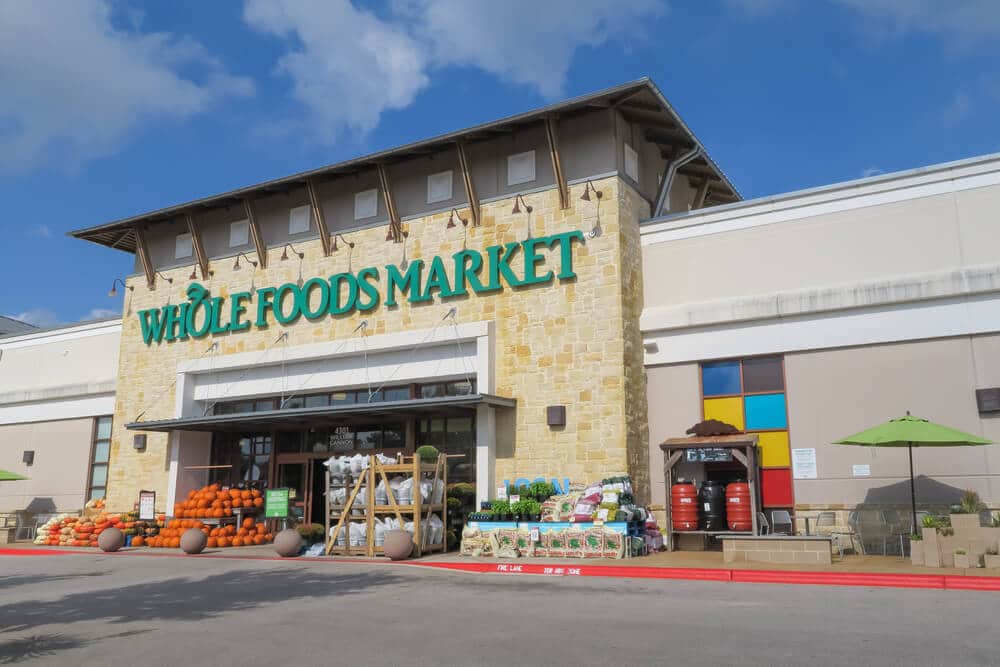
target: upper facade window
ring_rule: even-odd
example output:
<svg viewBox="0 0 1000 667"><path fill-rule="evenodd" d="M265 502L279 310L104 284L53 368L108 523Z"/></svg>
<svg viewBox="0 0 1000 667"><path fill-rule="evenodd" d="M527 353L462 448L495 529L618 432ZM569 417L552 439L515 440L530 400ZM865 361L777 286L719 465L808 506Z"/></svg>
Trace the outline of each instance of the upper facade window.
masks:
<svg viewBox="0 0 1000 667"><path fill-rule="evenodd" d="M356 221L377 216L378 210L377 201L378 192L377 188L355 193L354 217Z"/></svg>
<svg viewBox="0 0 1000 667"><path fill-rule="evenodd" d="M249 244L249 221L245 220L230 223L229 243L229 247L237 247Z"/></svg>
<svg viewBox="0 0 1000 667"><path fill-rule="evenodd" d="M192 237L190 233L183 233L178 235L175 240L175 259L181 259L191 257L193 253L193 248Z"/></svg>
<svg viewBox="0 0 1000 667"><path fill-rule="evenodd" d="M511 155L507 159L507 185L515 185L534 181L536 177L535 158L535 150L525 152Z"/></svg>
<svg viewBox="0 0 1000 667"><path fill-rule="evenodd" d="M624 143L624 170L626 175L635 182L639 182L639 162L638 155L634 148L629 143Z"/></svg>
<svg viewBox="0 0 1000 667"><path fill-rule="evenodd" d="M311 214L311 207L307 205L296 207L291 209L289 213L289 227L288 232L293 235L307 232L310 230Z"/></svg>
<svg viewBox="0 0 1000 667"><path fill-rule="evenodd" d="M429 204L446 201L452 199L453 193L453 170L448 170L427 176L427 203Z"/></svg>

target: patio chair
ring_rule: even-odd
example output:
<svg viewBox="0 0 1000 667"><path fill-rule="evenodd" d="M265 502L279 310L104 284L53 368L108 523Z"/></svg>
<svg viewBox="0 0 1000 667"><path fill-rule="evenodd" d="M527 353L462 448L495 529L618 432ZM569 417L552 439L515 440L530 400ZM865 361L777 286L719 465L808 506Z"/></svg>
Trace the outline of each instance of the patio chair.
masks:
<svg viewBox="0 0 1000 667"><path fill-rule="evenodd" d="M861 510L856 513L856 522L853 527L858 536L863 548L866 553L871 553L874 547L880 546L881 555L887 555L889 542L895 539L895 537L886 521L882 511L870 510Z"/></svg>
<svg viewBox="0 0 1000 667"><path fill-rule="evenodd" d="M15 511L16 523L14 537L15 541L19 539L26 539L31 540L35 539L36 526L32 520L32 516L26 511Z"/></svg>
<svg viewBox="0 0 1000 667"><path fill-rule="evenodd" d="M776 510L771 512L771 519L772 533L777 534L792 535L794 530L791 516L789 512L784 510Z"/></svg>
<svg viewBox="0 0 1000 667"><path fill-rule="evenodd" d="M769 534L770 530L770 526L766 518L766 515L762 512L757 512L759 535L765 535Z"/></svg>

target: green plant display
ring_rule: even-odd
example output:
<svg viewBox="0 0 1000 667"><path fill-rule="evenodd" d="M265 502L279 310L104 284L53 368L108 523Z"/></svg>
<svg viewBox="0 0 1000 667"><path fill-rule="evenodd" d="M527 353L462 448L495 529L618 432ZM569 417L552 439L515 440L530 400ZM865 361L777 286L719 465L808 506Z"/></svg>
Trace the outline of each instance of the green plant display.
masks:
<svg viewBox="0 0 1000 667"><path fill-rule="evenodd" d="M468 483L460 482L449 485L448 494L449 496L458 498L464 503L474 501L476 493L475 486Z"/></svg>
<svg viewBox="0 0 1000 667"><path fill-rule="evenodd" d="M448 497L446 501L446 506L449 511L455 511L459 510L462 506L462 501L455 497Z"/></svg>
<svg viewBox="0 0 1000 667"><path fill-rule="evenodd" d="M964 492L959 506L960 510L958 513L965 514L975 514L987 509L986 505L981 500L979 494L975 491L967 488Z"/></svg>
<svg viewBox="0 0 1000 667"><path fill-rule="evenodd" d="M967 551L964 549L956 549L954 553L956 554L954 555L966 555Z"/></svg>
<svg viewBox="0 0 1000 667"><path fill-rule="evenodd" d="M416 449L415 453L422 463L437 463L440 452L434 447L430 445L425 445Z"/></svg>
<svg viewBox="0 0 1000 667"><path fill-rule="evenodd" d="M938 520L936 517L929 515L925 515L922 519L922 523L923 527L930 528L934 528L938 527Z"/></svg>
<svg viewBox="0 0 1000 667"><path fill-rule="evenodd" d="M529 488L529 495L536 500L543 502L553 495L555 492L554 488L550 482L533 482Z"/></svg>
<svg viewBox="0 0 1000 667"><path fill-rule="evenodd" d="M511 515L511 506L508 500L494 500L491 505L491 513L495 516Z"/></svg>
<svg viewBox="0 0 1000 667"><path fill-rule="evenodd" d="M922 541L923 538L921 534L914 533L909 536L909 538L911 542L916 541Z"/></svg>

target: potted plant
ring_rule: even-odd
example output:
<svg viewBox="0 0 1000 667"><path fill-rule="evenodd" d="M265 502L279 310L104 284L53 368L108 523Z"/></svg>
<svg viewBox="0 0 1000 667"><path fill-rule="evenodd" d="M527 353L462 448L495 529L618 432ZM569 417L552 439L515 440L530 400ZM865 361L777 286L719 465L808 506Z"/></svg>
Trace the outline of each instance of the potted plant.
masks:
<svg viewBox="0 0 1000 667"><path fill-rule="evenodd" d="M1000 568L1000 554L997 547L993 546L988 548L984 557L986 568Z"/></svg>
<svg viewBox="0 0 1000 667"><path fill-rule="evenodd" d="M529 489L531 497L541 503L545 501L553 495L554 495L554 487L549 482L535 482L530 485Z"/></svg>
<svg viewBox="0 0 1000 667"><path fill-rule="evenodd" d="M970 559L965 549L956 549L954 553L954 566L957 568L961 568L966 569L970 567Z"/></svg>
<svg viewBox="0 0 1000 667"><path fill-rule="evenodd" d="M492 518L497 521L510 521L511 507L509 501L505 500L494 500L491 505Z"/></svg>
<svg viewBox="0 0 1000 667"><path fill-rule="evenodd" d="M951 508L951 521L952 527L958 530L960 535L977 531L981 525L980 512L986 510L986 505L982 503L978 493L972 490L967 489L963 494L960 504Z"/></svg>
<svg viewBox="0 0 1000 667"><path fill-rule="evenodd" d="M925 564L924 555L924 551L923 536L919 534L910 534L910 552L911 564L915 566L922 566Z"/></svg>
<svg viewBox="0 0 1000 667"><path fill-rule="evenodd" d="M415 453L422 463L428 463L432 464L437 463L440 452L434 447L430 445L424 445L416 449Z"/></svg>
<svg viewBox="0 0 1000 667"><path fill-rule="evenodd" d="M541 503L536 500L528 500L526 503L525 509L528 515L528 521L537 522L541 520Z"/></svg>

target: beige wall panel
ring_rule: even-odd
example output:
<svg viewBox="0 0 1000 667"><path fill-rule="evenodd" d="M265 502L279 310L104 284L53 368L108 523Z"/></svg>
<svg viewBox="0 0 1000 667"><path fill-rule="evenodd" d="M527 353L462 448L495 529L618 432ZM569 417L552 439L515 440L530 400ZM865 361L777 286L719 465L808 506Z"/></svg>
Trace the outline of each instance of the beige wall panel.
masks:
<svg viewBox="0 0 1000 667"><path fill-rule="evenodd" d="M27 476L28 480L0 483L0 511L8 512L27 508L35 512L79 511L84 505L93 433L93 419L72 420L12 425L0 425L0 468ZM34 450L34 465L28 466L21 461L24 450Z"/></svg>
<svg viewBox="0 0 1000 667"><path fill-rule="evenodd" d="M978 435L995 436L996 420L979 418L972 389L976 372L969 338L956 338L785 355L785 363L792 448L816 447L819 480L795 480L796 503L800 505L851 504L867 501L908 503L908 465L906 449L872 448L832 445L832 441L875 425L909 411L913 414ZM952 487L957 494L964 488L975 488L990 504L999 504L1000 447L969 447L965 448L922 448L914 450L915 472ZM871 478L854 478L851 471L854 464L871 465ZM929 501L934 490L929 489L922 497ZM978 358L977 365L997 362Z"/></svg>
<svg viewBox="0 0 1000 667"><path fill-rule="evenodd" d="M698 363L647 368L647 379L649 430L649 451L652 504L663 504L666 500L663 472L663 454L658 445L670 437L684 437L686 430L701 420L701 414Z"/></svg>
<svg viewBox="0 0 1000 667"><path fill-rule="evenodd" d="M37 392L49 389L85 385L96 386L105 383L113 383L116 377L120 335L116 332L3 350L0 360L0 397L14 398L10 394L21 392Z"/></svg>

